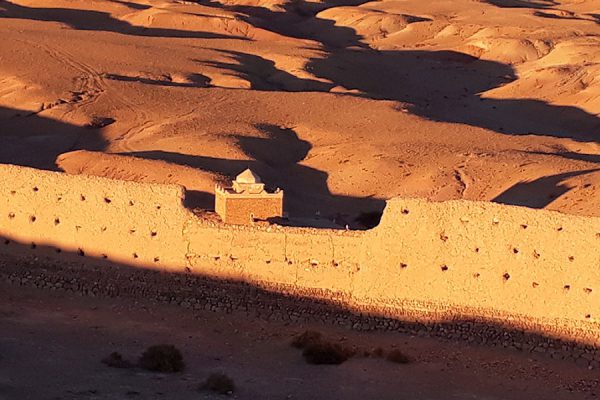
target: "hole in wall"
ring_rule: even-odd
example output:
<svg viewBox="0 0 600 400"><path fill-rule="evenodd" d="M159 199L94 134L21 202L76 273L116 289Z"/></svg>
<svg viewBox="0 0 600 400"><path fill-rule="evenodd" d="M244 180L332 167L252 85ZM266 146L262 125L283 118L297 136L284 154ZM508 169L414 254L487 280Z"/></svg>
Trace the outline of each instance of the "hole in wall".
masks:
<svg viewBox="0 0 600 400"><path fill-rule="evenodd" d="M155 231L151 231L150 235L151 237L155 237L157 236L157 232Z"/></svg>
<svg viewBox="0 0 600 400"><path fill-rule="evenodd" d="M477 253L481 252L480 251L480 248L478 247L477 247L473 250Z"/></svg>
<svg viewBox="0 0 600 400"><path fill-rule="evenodd" d="M112 201L110 198L106 197L105 196L104 201L105 203L110 204Z"/></svg>
<svg viewBox="0 0 600 400"><path fill-rule="evenodd" d="M134 229L130 229L129 232L131 234L135 234L136 230Z"/></svg>
<svg viewBox="0 0 600 400"><path fill-rule="evenodd" d="M532 286L533 288L537 288L539 285L540 284L536 282L532 282Z"/></svg>
<svg viewBox="0 0 600 400"><path fill-rule="evenodd" d="M527 229L528 227L528 225L526 224L522 224L520 225L522 229Z"/></svg>
<svg viewBox="0 0 600 400"><path fill-rule="evenodd" d="M336 261L332 261L333 268L334 267L339 267L340 263Z"/></svg>
<svg viewBox="0 0 600 400"><path fill-rule="evenodd" d="M60 196L58 196L57 199L57 201L60 201L58 202L62 201L62 197Z"/></svg>
<svg viewBox="0 0 600 400"><path fill-rule="evenodd" d="M591 319L591 314L586 314L585 317L587 319Z"/></svg>
<svg viewBox="0 0 600 400"><path fill-rule="evenodd" d="M37 246L36 243L32 242L30 246L32 250L33 249L36 249Z"/></svg>
<svg viewBox="0 0 600 400"><path fill-rule="evenodd" d="M503 279L506 281L508 281L510 278L510 274L508 273L504 273L503 275Z"/></svg>
<svg viewBox="0 0 600 400"><path fill-rule="evenodd" d="M475 273L474 272L473 277L477 279L481 276L480 273Z"/></svg>
<svg viewBox="0 0 600 400"><path fill-rule="evenodd" d="M519 249L517 248L513 248L513 250L512 250L514 254L518 254L519 253Z"/></svg>
<svg viewBox="0 0 600 400"><path fill-rule="evenodd" d="M535 250L534 249L533 255L535 259L539 259L541 255Z"/></svg>
<svg viewBox="0 0 600 400"><path fill-rule="evenodd" d="M446 232L442 232L441 234L440 232L440 240L444 241L445 242L450 238L444 233Z"/></svg>
<svg viewBox="0 0 600 400"><path fill-rule="evenodd" d="M575 257L573 256L569 256L568 259L571 263L572 262L575 260Z"/></svg>
<svg viewBox="0 0 600 400"><path fill-rule="evenodd" d="M270 264L271 262L271 260L265 260L266 265L267 264Z"/></svg>
<svg viewBox="0 0 600 400"><path fill-rule="evenodd" d="M129 206L134 206L134 202L130 200L129 202Z"/></svg>
<svg viewBox="0 0 600 400"><path fill-rule="evenodd" d="M81 201L85 201L86 199L87 198L83 195L80 195L80 199Z"/></svg>
<svg viewBox="0 0 600 400"><path fill-rule="evenodd" d="M8 215L9 220L10 219L14 219L15 218L15 214L12 212L11 211Z"/></svg>
<svg viewBox="0 0 600 400"><path fill-rule="evenodd" d="M159 257L154 257L153 261L155 262L159 262L159 260L160 262Z"/></svg>
<svg viewBox="0 0 600 400"><path fill-rule="evenodd" d="M35 192L38 192L39 190L39 188L37 187L33 187L33 189L31 189Z"/></svg>
<svg viewBox="0 0 600 400"><path fill-rule="evenodd" d="M401 213L405 215L409 214L410 211L407 209L402 209Z"/></svg>
<svg viewBox="0 0 600 400"><path fill-rule="evenodd" d="M564 285L563 288L565 291L569 291L571 287L570 285Z"/></svg>
<svg viewBox="0 0 600 400"><path fill-rule="evenodd" d="M158 210L162 209L161 208L161 205L157 205L156 208Z"/></svg>
<svg viewBox="0 0 600 400"><path fill-rule="evenodd" d="M54 225L58 225L60 224L60 220L59 218L55 218L54 221Z"/></svg>
<svg viewBox="0 0 600 400"><path fill-rule="evenodd" d="M450 268L446 265L443 265L440 267L443 272L444 270L444 272L448 270Z"/></svg>
<svg viewBox="0 0 600 400"><path fill-rule="evenodd" d="M10 193L11 195L15 195L16 193L16 191L15 190L11 190Z"/></svg>
<svg viewBox="0 0 600 400"><path fill-rule="evenodd" d="M106 254L102 254L101 257L104 259L108 259L108 256Z"/></svg>
<svg viewBox="0 0 600 400"><path fill-rule="evenodd" d="M83 249L82 248L78 248L78 255L81 256L85 256L85 253Z"/></svg>
<svg viewBox="0 0 600 400"><path fill-rule="evenodd" d="M214 256L214 260L216 261L220 260L220 256Z"/></svg>
<svg viewBox="0 0 600 400"><path fill-rule="evenodd" d="M101 232L105 232L107 231L107 227L106 226L102 226L100 229Z"/></svg>
<svg viewBox="0 0 600 400"><path fill-rule="evenodd" d="M137 253L133 253L132 255L134 259L137 259L139 257Z"/></svg>
<svg viewBox="0 0 600 400"><path fill-rule="evenodd" d="M560 232L563 231L563 227L558 227L557 230L558 231Z"/></svg>
<svg viewBox="0 0 600 400"><path fill-rule="evenodd" d="M405 263L400 263L400 268L403 269L407 268L409 266Z"/></svg>
<svg viewBox="0 0 600 400"><path fill-rule="evenodd" d="M590 294L592 293L592 289L590 288L585 288L583 289L586 294Z"/></svg>
<svg viewBox="0 0 600 400"><path fill-rule="evenodd" d="M36 220L37 219L36 216L32 215L29 219L31 223L34 223Z"/></svg>

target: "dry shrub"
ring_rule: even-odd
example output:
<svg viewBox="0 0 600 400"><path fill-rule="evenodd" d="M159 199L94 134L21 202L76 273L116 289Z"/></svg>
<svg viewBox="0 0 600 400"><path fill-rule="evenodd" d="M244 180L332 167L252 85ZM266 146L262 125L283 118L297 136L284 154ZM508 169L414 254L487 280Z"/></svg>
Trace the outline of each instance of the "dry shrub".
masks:
<svg viewBox="0 0 600 400"><path fill-rule="evenodd" d="M310 345L320 342L322 339L322 333L315 331L308 330L295 337L291 343L292 346L299 349L303 349Z"/></svg>
<svg viewBox="0 0 600 400"><path fill-rule="evenodd" d="M104 358L101 362L110 367L117 368L129 368L133 367L133 364L127 360L125 360L121 354L117 352L112 352L108 357Z"/></svg>
<svg viewBox="0 0 600 400"><path fill-rule="evenodd" d="M172 345L155 345L148 348L142 355L139 360L139 366L144 369L151 371L158 372L173 373L182 371L185 367L185 366L181 352L177 348Z"/></svg>
<svg viewBox="0 0 600 400"><path fill-rule="evenodd" d="M224 395L228 395L232 394L235 390L235 386L234 382L231 378L226 375L222 373L211 373L208 377L200 386L200 390L205 390L214 392L220 394Z"/></svg>
<svg viewBox="0 0 600 400"><path fill-rule="evenodd" d="M383 357L385 352L384 351L381 347L376 347L378 348L373 349L372 354L373 357Z"/></svg>
<svg viewBox="0 0 600 400"><path fill-rule="evenodd" d="M307 363L319 365L323 364L328 365L336 365L344 362L354 355L354 352L350 349L338 344L325 341L319 341L308 345L304 348L303 355Z"/></svg>
<svg viewBox="0 0 600 400"><path fill-rule="evenodd" d="M399 350L393 350L388 353L388 354L386 358L388 361L400 364L407 364L411 362L412 360L411 358Z"/></svg>

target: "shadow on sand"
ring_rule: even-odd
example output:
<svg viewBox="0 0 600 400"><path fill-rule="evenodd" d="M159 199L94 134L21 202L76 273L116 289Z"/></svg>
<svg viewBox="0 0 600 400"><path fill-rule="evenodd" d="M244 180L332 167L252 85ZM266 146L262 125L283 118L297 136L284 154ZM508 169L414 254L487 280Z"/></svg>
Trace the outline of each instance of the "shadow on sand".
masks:
<svg viewBox="0 0 600 400"><path fill-rule="evenodd" d="M494 202L504 204L524 206L540 209L546 207L561 196L573 189L573 188L562 182L566 179L600 171L600 167L599 168L577 171L546 176L534 180L521 182L514 185L492 200Z"/></svg>
<svg viewBox="0 0 600 400"><path fill-rule="evenodd" d="M226 35L207 32L203 32L135 26L127 22L112 17L109 13L100 11L58 8L27 7L19 5L7 0L0 0L0 18L11 18L62 23L68 26L72 29L111 32L127 35L151 37L174 38L217 39L228 39L249 40L245 37ZM119 3L131 6L129 2L118 1Z"/></svg>
<svg viewBox="0 0 600 400"><path fill-rule="evenodd" d="M96 126L92 124L86 127L78 126L41 116L37 113L3 107L0 107L0 137L2 141L0 148L0 163L18 165L50 170L58 170L55 161L60 154L70 151L83 149L94 151L103 151L107 144L101 133L102 124Z"/></svg>
<svg viewBox="0 0 600 400"><path fill-rule="evenodd" d="M326 2L315 7L301 1L289 3L284 6L284 11L273 11L263 7L227 5L212 1L196 1L201 4L241 13L247 23L289 37L318 41L326 53L324 57L311 59L306 68L315 76L326 81L301 89L308 91L327 91L337 86L356 91L369 98L399 101L412 104L411 112L435 121L459 123L485 128L499 133L515 135L536 135L569 138L585 142L597 141L600 130L600 118L577 107L552 105L535 99L494 99L485 97L482 93L510 83L517 79L514 69L509 65L497 62L481 60L470 55L454 51L433 51L419 50L397 51L380 51L371 49L352 28L336 26L333 21L319 18L317 12L340 4ZM273 70L273 63L257 56L238 52L231 55L236 63L215 63L215 66L247 75L251 80L262 73L271 76L282 71ZM499 6L547 8L557 4L553 1L490 1ZM255 79L252 89L263 90L288 90L269 85ZM426 23L429 19L412 16L412 23ZM353 5L364 3L356 0ZM300 84L289 87L304 87Z"/></svg>

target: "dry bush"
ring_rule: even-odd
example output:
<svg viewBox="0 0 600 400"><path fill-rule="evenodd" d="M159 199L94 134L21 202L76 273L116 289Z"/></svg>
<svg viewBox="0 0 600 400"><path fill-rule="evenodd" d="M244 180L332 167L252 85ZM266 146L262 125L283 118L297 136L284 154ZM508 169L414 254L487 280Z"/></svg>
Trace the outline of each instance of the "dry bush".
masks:
<svg viewBox="0 0 600 400"><path fill-rule="evenodd" d="M388 353L388 354L386 358L388 361L400 364L407 364L411 362L412 360L411 358L399 350L393 350Z"/></svg>
<svg viewBox="0 0 600 400"><path fill-rule="evenodd" d="M304 349L303 355L307 363L312 364L320 364L333 365L340 364L344 362L354 355L354 352L350 349L338 344L325 341L319 341L307 345Z"/></svg>
<svg viewBox="0 0 600 400"><path fill-rule="evenodd" d="M211 373L208 377L200 386L200 390L205 390L214 392L220 394L224 395L228 395L232 394L235 390L235 386L234 382L231 378L226 375L222 373Z"/></svg>
<svg viewBox="0 0 600 400"><path fill-rule="evenodd" d="M104 358L101 362L110 367L117 368L129 368L133 367L133 364L127 360L124 359L121 354L117 352L112 352L108 357Z"/></svg>
<svg viewBox="0 0 600 400"><path fill-rule="evenodd" d="M182 371L185 367L185 366L181 352L177 348L172 345L156 345L148 348L142 355L139 360L139 366L142 368L150 371L172 373Z"/></svg>
<svg viewBox="0 0 600 400"><path fill-rule="evenodd" d="M291 343L292 346L299 349L303 349L310 345L320 342L322 339L322 333L315 331L307 330L293 339Z"/></svg>
<svg viewBox="0 0 600 400"><path fill-rule="evenodd" d="M372 354L373 357L383 357L385 353L383 349L380 347L376 347L378 348L373 349Z"/></svg>

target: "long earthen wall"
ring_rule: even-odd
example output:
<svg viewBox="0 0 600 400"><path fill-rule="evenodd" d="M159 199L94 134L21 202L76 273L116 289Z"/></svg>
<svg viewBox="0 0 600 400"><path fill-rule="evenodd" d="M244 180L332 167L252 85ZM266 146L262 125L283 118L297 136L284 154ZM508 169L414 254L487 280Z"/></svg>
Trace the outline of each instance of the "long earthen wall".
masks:
<svg viewBox="0 0 600 400"><path fill-rule="evenodd" d="M442 322L457 320L485 321L591 345L600 345L600 219L570 216L558 213L479 202L456 201L433 203L420 200L396 199L389 201L379 226L366 232L306 228L233 226L209 222L196 217L183 206L184 189L176 186L138 184L93 177L75 176L4 165L0 167L0 234L5 244L0 251L7 252L13 242L28 246L32 251L39 247L52 248L51 257L60 259L67 253L78 254L90 260L106 260L135 267L241 281L269 290L286 294L321 297L356 312L413 321ZM104 276L110 276L110 267L105 267Z"/></svg>

